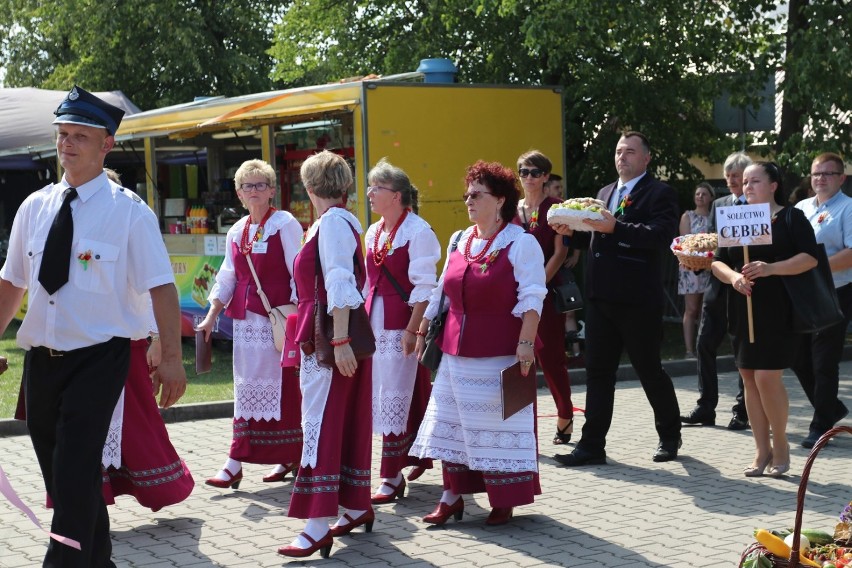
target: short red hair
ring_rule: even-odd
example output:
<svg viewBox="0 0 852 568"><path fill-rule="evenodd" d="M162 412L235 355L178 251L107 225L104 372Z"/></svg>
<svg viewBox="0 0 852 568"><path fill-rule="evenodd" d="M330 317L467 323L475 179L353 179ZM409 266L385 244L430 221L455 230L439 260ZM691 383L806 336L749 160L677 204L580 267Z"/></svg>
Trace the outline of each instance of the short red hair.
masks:
<svg viewBox="0 0 852 568"><path fill-rule="evenodd" d="M511 222L515 215L519 198L519 191L516 177L513 170L495 162L487 162L480 160L467 168L465 179L465 187L469 186L473 182L477 182L485 186L496 197L506 198L500 210L501 218L506 222Z"/></svg>

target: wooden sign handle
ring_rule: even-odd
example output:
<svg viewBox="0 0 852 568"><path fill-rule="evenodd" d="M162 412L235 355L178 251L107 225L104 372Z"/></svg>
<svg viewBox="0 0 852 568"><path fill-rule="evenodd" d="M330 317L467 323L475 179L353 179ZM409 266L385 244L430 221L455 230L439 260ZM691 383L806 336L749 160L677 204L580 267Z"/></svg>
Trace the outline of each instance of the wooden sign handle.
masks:
<svg viewBox="0 0 852 568"><path fill-rule="evenodd" d="M747 316L749 336L749 343L753 344L755 342L754 333L753 311L752 304L752 300L751 295L746 295L747 305ZM749 258L748 245L743 247L744 260L744 264L748 264L750 262Z"/></svg>

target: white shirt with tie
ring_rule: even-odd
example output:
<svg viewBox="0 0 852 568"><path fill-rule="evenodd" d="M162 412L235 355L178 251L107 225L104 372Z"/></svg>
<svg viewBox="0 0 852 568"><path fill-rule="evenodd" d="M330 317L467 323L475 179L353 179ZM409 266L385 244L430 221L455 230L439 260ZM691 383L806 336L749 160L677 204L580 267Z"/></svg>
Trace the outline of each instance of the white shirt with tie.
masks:
<svg viewBox="0 0 852 568"><path fill-rule="evenodd" d="M150 301L147 293L152 288L174 282L174 275L155 215L139 197L108 180L104 173L94 179L77 187L79 197L71 203L74 228L69 279L55 294L48 294L37 279L48 231L61 205L64 191L69 185L64 179L31 194L18 209L11 231L7 260L0 273L0 277L17 287L28 289L27 312L17 336L17 344L26 351L35 345L65 351L102 343L114 337L137 339L147 336L149 328Z"/></svg>
<svg viewBox="0 0 852 568"><path fill-rule="evenodd" d="M617 183L610 200L609 209L613 214L618 208L622 199L629 195L632 190L638 182L645 174L647 172L644 172L638 176L631 179L626 182L622 183L620 179ZM622 193L619 191L626 186L626 190Z"/></svg>

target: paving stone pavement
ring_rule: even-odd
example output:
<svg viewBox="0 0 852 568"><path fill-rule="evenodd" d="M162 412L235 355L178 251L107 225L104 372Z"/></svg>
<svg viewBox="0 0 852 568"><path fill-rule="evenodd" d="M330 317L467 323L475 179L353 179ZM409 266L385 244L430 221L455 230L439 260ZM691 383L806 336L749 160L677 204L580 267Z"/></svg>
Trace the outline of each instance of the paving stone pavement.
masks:
<svg viewBox="0 0 852 568"><path fill-rule="evenodd" d="M377 521L371 534L358 530L335 541L330 559L289 560L276 554L277 547L290 542L304 522L286 517L291 481L273 485L259 482L268 466L246 464L240 490L218 490L202 484L222 464L229 444L230 419L213 419L169 424L173 442L190 467L198 484L187 501L154 514L126 496L110 508L115 563L125 567L414 566L528 566L733 567L756 527L792 528L801 473L808 451L798 445L807 432L811 408L794 377L787 372L784 379L790 396L790 433L793 460L792 475L784 479L746 479L740 471L751 462L753 447L750 432L729 432L726 427L735 389L735 373L720 375L721 397L716 427L685 427L680 460L659 465L650 459L657 442L650 408L637 381L618 383L614 421L608 440L608 465L571 469L558 467L552 456L567 449L549 444L555 424L553 401L546 390L539 390L540 470L543 493L533 505L516 509L511 524L492 528L483 524L489 510L485 495L467 496L465 515L461 522L449 521L445 527L428 527L419 518L433 509L441 493L439 468L428 472L409 486L408 496L392 504L377 507ZM852 499L852 436L840 435L821 451L811 474L805 506L804 526L832 531L841 508ZM0 566L7 568L40 566L48 538L7 502L0 498ZM0 464L23 499L49 524L50 512L42 507L43 489L29 438L22 436L0 437ZM696 380L693 376L674 379L682 412L691 408L696 397ZM852 402L852 362L842 363L841 398ZM584 407L585 386L575 387L575 406ZM374 487L376 483L379 443L374 439ZM578 433L584 419L577 418Z"/></svg>

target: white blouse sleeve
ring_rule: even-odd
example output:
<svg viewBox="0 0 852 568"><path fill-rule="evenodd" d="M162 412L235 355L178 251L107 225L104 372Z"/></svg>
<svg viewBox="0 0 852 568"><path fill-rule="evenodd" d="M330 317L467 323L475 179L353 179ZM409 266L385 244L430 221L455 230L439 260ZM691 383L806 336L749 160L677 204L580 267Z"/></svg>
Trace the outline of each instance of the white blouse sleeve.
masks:
<svg viewBox="0 0 852 568"><path fill-rule="evenodd" d="M294 261L301 247L301 243L303 232L300 224L295 218L291 218L279 231L279 235L284 253L286 266L290 275L291 303L297 303L298 300L294 278Z"/></svg>
<svg viewBox="0 0 852 568"><path fill-rule="evenodd" d="M208 296L209 301L216 299L220 300L224 305L228 305L232 298L237 281L233 259L233 251L234 235L237 233L232 229L227 233L226 240L225 256L223 262L216 275L215 282Z"/></svg>
<svg viewBox="0 0 852 568"><path fill-rule="evenodd" d="M525 233L519 236L509 249L509 260L512 265L515 279L518 284L518 302L511 312L517 317L522 317L526 311L533 310L541 314L544 299L547 293L544 264L544 256L540 246L533 236Z"/></svg>
<svg viewBox="0 0 852 568"><path fill-rule="evenodd" d="M444 278L448 266L449 260L453 247L453 243L462 231L458 231L451 236L450 243L447 248L445 263L441 274L436 286L432 290L428 305L424 315L424 319L432 320L437 316L441 297L443 293ZM448 311L450 304L450 299L445 297L444 302L443 311Z"/></svg>
<svg viewBox="0 0 852 568"><path fill-rule="evenodd" d="M328 313L331 314L333 308L355 308L363 303L363 297L357 288L354 271L353 258L356 246L360 246L360 239L356 239L348 222L343 218L333 215L326 215L321 218L321 224L318 236L319 240L318 245L320 260L326 287L328 304ZM364 266L358 269L363 270Z"/></svg>
<svg viewBox="0 0 852 568"><path fill-rule="evenodd" d="M410 281L414 286L409 297L409 305L429 300L436 283L436 267L441 255L439 242L434 232L430 229L423 229L413 236L409 242L409 261L408 276Z"/></svg>

